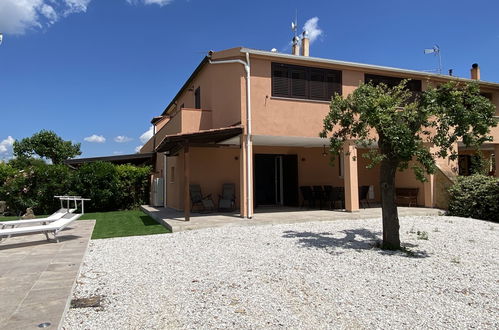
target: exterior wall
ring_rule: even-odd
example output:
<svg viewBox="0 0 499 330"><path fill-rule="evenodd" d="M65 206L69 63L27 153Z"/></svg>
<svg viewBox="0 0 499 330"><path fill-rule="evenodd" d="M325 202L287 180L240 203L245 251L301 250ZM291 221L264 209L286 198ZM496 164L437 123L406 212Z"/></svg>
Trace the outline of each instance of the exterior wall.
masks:
<svg viewBox="0 0 499 330"><path fill-rule="evenodd" d="M190 154L190 184L200 184L203 195L211 194L216 205L217 205L219 196L222 192L222 185L225 183L234 183L236 186L236 206L240 201L239 184L239 166L240 148L197 148L191 147L189 152ZM180 155L175 157L168 157L167 182L167 206L176 209L183 209L183 193L184 189L183 166L183 156L180 152ZM174 167L175 176L172 183L171 171L171 167Z"/></svg>
<svg viewBox="0 0 499 330"><path fill-rule="evenodd" d="M195 109L195 101L194 92L199 86L201 93L201 109L212 110L212 124L210 128L219 128L229 126L241 122L242 95L244 94L243 84L244 70L243 66L239 64L206 64L187 90L183 92L177 100L177 112L182 104L187 108Z"/></svg>

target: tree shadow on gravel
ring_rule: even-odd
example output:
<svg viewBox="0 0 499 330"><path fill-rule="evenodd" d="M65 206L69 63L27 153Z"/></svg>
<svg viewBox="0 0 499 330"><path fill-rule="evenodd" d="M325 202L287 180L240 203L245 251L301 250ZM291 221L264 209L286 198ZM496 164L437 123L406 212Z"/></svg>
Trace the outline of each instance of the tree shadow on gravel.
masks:
<svg viewBox="0 0 499 330"><path fill-rule="evenodd" d="M347 229L335 233L327 232L316 233L306 231L302 232L292 231L285 231L282 237L287 238L298 238L297 244L304 248L314 248L327 250L331 254L342 254L344 249L352 249L361 252L364 250L374 250L383 255L393 255L416 258L425 258L430 256L425 251L413 249L418 246L410 243L402 243L403 248L400 250L385 250L379 248L382 236L382 232L376 232L365 229ZM337 237L341 235L343 237Z"/></svg>

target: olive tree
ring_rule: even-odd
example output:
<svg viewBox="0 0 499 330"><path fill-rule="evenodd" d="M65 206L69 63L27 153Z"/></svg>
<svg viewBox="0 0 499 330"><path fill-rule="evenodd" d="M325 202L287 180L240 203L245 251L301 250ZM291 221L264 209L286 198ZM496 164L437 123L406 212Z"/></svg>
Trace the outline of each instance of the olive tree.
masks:
<svg viewBox="0 0 499 330"><path fill-rule="evenodd" d="M346 141L353 140L361 147L370 147L368 152L362 155L370 160L371 168L379 164L382 207L383 237L383 248L400 249L398 210L395 201L395 179L396 171L411 167L418 180L426 181L426 174L433 174L436 169L436 158L449 158L453 160L457 158L456 144L459 140L467 146L478 146L492 139L489 135L490 127L495 126L494 114L495 108L488 99L480 95L479 85L475 83L465 84L449 82L436 87L430 86L427 90L416 94L406 88L407 80L403 80L399 85L392 87L382 84L362 84L351 94L345 97L336 94L332 99L329 112L324 120L323 132L319 133L321 137L330 137L330 150L332 157L341 151Z"/></svg>
<svg viewBox="0 0 499 330"><path fill-rule="evenodd" d="M30 137L14 142L13 151L15 156L21 159L26 159L36 155L40 157L50 159L53 164L62 164L65 160L81 155L80 147L79 143L74 144L70 141L65 141L54 132L46 130L41 130L40 132L36 133Z"/></svg>

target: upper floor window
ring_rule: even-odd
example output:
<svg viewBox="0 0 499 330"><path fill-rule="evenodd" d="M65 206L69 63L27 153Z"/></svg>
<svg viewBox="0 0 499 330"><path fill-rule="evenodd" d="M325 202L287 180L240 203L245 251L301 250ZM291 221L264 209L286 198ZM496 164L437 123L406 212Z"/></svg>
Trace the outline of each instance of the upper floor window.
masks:
<svg viewBox="0 0 499 330"><path fill-rule="evenodd" d="M195 109L201 109L201 94L200 87L197 87L195 91Z"/></svg>
<svg viewBox="0 0 499 330"><path fill-rule="evenodd" d="M341 71L307 67L276 63L272 63L272 96L329 101L335 92L341 95L342 83Z"/></svg>
<svg viewBox="0 0 499 330"><path fill-rule="evenodd" d="M385 76L369 74L365 74L365 83L371 83L377 85L383 83L389 87L393 87L398 85L403 79L403 78ZM407 82L407 89L414 92L422 92L422 85L421 80L414 80L412 79Z"/></svg>

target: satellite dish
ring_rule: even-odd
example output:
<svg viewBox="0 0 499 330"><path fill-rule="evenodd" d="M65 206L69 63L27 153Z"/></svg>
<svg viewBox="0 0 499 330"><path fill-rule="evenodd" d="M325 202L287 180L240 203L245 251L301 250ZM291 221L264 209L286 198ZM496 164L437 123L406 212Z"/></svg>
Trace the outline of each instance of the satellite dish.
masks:
<svg viewBox="0 0 499 330"><path fill-rule="evenodd" d="M0 46L2 44L3 36L2 32L1 34L0 32Z"/></svg>
<svg viewBox="0 0 499 330"><path fill-rule="evenodd" d="M291 22L291 28L294 32L295 30L296 32L297 26L295 22Z"/></svg>

